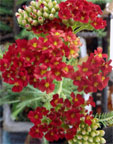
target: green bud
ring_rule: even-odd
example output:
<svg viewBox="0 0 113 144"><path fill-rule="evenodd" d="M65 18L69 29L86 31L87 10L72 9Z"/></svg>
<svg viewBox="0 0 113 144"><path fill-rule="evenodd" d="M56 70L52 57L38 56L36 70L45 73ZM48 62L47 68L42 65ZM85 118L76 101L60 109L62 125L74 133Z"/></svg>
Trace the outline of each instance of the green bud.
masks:
<svg viewBox="0 0 113 144"><path fill-rule="evenodd" d="M100 142L100 138L98 137L96 137L94 138L95 142Z"/></svg>
<svg viewBox="0 0 113 144"><path fill-rule="evenodd" d="M100 134L101 133L97 130L96 132L96 136L99 136Z"/></svg>
<svg viewBox="0 0 113 144"><path fill-rule="evenodd" d="M57 3L57 1L56 0L52 2L54 3L52 4L56 5Z"/></svg>
<svg viewBox="0 0 113 144"><path fill-rule="evenodd" d="M104 136L105 135L105 131L103 130L99 130L100 134L100 136Z"/></svg>
<svg viewBox="0 0 113 144"><path fill-rule="evenodd" d="M88 136L83 136L83 138L86 142L88 140Z"/></svg>
<svg viewBox="0 0 113 144"><path fill-rule="evenodd" d="M82 130L82 134L85 135L86 133L86 131L84 130Z"/></svg>
<svg viewBox="0 0 113 144"><path fill-rule="evenodd" d="M27 24L27 21L26 20L22 20L22 25L26 26L25 25Z"/></svg>
<svg viewBox="0 0 113 144"><path fill-rule="evenodd" d="M59 5L57 5L59 4L55 5L55 9L58 10L59 10Z"/></svg>
<svg viewBox="0 0 113 144"><path fill-rule="evenodd" d="M27 19L29 17L27 16L29 15L25 14L23 15L24 19Z"/></svg>
<svg viewBox="0 0 113 144"><path fill-rule="evenodd" d="M47 2L45 1L43 1L44 6L48 6Z"/></svg>
<svg viewBox="0 0 113 144"><path fill-rule="evenodd" d="M20 15L17 19L18 23L20 24L22 21L22 17Z"/></svg>
<svg viewBox="0 0 113 144"><path fill-rule="evenodd" d="M57 11L53 8L51 10L52 15L53 14Z"/></svg>
<svg viewBox="0 0 113 144"><path fill-rule="evenodd" d="M89 127L87 127L87 131L90 132L91 132L91 128Z"/></svg>
<svg viewBox="0 0 113 144"><path fill-rule="evenodd" d="M37 13L39 15L37 16L42 16L42 13L39 9Z"/></svg>
<svg viewBox="0 0 113 144"><path fill-rule="evenodd" d="M38 22L41 24L43 24L44 20L43 17L40 16L38 19Z"/></svg>
<svg viewBox="0 0 113 144"><path fill-rule="evenodd" d="M39 9L40 6L39 2L36 2L35 6L37 10L38 9Z"/></svg>
<svg viewBox="0 0 113 144"><path fill-rule="evenodd" d="M83 144L90 144L87 142L83 142Z"/></svg>
<svg viewBox="0 0 113 144"><path fill-rule="evenodd" d="M97 124L93 125L95 124L92 125L92 129L95 130L100 126L98 123Z"/></svg>
<svg viewBox="0 0 113 144"><path fill-rule="evenodd" d="M105 142L107 141L103 138L100 138L100 142L103 144L107 143Z"/></svg>
<svg viewBox="0 0 113 144"><path fill-rule="evenodd" d="M80 142L79 140L78 144L82 144L81 140Z"/></svg>
<svg viewBox="0 0 113 144"><path fill-rule="evenodd" d="M52 9L53 7L53 3L51 2L48 3L48 8Z"/></svg>
<svg viewBox="0 0 113 144"><path fill-rule="evenodd" d="M77 135L77 139L81 140L82 138L82 136L81 135Z"/></svg>
<svg viewBox="0 0 113 144"><path fill-rule="evenodd" d="M31 30L31 25L30 24L26 24L25 27L27 30Z"/></svg>
<svg viewBox="0 0 113 144"><path fill-rule="evenodd" d="M44 12L43 15L46 19L47 18L49 17L48 13Z"/></svg>
<svg viewBox="0 0 113 144"><path fill-rule="evenodd" d="M64 23L65 24L69 23L68 22L68 20L65 19L61 21Z"/></svg>
<svg viewBox="0 0 113 144"><path fill-rule="evenodd" d="M38 22L37 20L33 20L32 23L33 26L37 26Z"/></svg>
<svg viewBox="0 0 113 144"><path fill-rule="evenodd" d="M33 10L28 6L26 6L25 9L27 12L31 12Z"/></svg>
<svg viewBox="0 0 113 144"><path fill-rule="evenodd" d="M91 136L90 138L89 136L88 141L92 143L93 142L93 138Z"/></svg>
<svg viewBox="0 0 113 144"><path fill-rule="evenodd" d="M53 20L54 19L54 15L52 14L50 14L49 17L50 20Z"/></svg>
<svg viewBox="0 0 113 144"><path fill-rule="evenodd" d="M48 12L48 9L45 5L43 9L45 11L43 12Z"/></svg>
<svg viewBox="0 0 113 144"><path fill-rule="evenodd" d="M19 13L23 13L24 10L23 10L19 8L18 11Z"/></svg>
<svg viewBox="0 0 113 144"><path fill-rule="evenodd" d="M77 139L74 138L73 141L76 142L77 142Z"/></svg>
<svg viewBox="0 0 113 144"><path fill-rule="evenodd" d="M30 5L35 6L36 4L36 2L35 1L31 1L30 4Z"/></svg>
<svg viewBox="0 0 113 144"><path fill-rule="evenodd" d="M37 11L34 7L33 12L35 14L37 14Z"/></svg>
<svg viewBox="0 0 113 144"><path fill-rule="evenodd" d="M80 126L77 130L77 132L80 132L81 130Z"/></svg>
<svg viewBox="0 0 113 144"><path fill-rule="evenodd" d="M91 134L92 137L95 137L96 135L96 133L92 131Z"/></svg>
<svg viewBox="0 0 113 144"><path fill-rule="evenodd" d="M72 27L74 25L75 21L73 19L69 19L69 23Z"/></svg>
<svg viewBox="0 0 113 144"><path fill-rule="evenodd" d="M81 128L84 128L86 126L83 124L81 124Z"/></svg>
<svg viewBox="0 0 113 144"><path fill-rule="evenodd" d="M27 19L29 23L30 23L34 20L30 17Z"/></svg>

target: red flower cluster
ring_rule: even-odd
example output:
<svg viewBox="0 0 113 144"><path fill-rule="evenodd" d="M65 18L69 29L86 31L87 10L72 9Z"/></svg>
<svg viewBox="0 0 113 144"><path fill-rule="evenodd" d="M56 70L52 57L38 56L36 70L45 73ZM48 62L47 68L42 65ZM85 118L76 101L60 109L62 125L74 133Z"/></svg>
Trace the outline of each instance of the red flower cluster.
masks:
<svg viewBox="0 0 113 144"><path fill-rule="evenodd" d="M95 52L90 54L90 55L87 61L85 62L83 62L83 64L78 66L78 70L74 73L72 77L73 81L73 84L78 86L78 91L85 91L85 93L94 92L96 92L98 90L102 90L107 85L109 78L107 77L108 73L112 70L112 66L110 66L111 61L112 60L108 61L103 60L108 57L107 56L106 54L102 54L102 48L98 47L96 51L95 49Z"/></svg>
<svg viewBox="0 0 113 144"><path fill-rule="evenodd" d="M68 99L59 98L59 95L57 94L54 95L52 101L50 102L52 107L49 111L46 108L42 107L37 107L37 109L29 112L28 117L30 120L30 121L34 123L34 126L31 128L29 133L32 137L37 138L41 138L44 136L49 141L58 141L56 140L65 138L68 140L72 139L76 134L77 128L78 128L81 121L81 117L88 125L91 125L93 117L90 113L89 115L85 113L85 106L87 103L87 101L85 102L84 98L80 95L75 96L75 94L73 93L71 94L71 98L70 100ZM89 105L90 101L91 100L92 103L92 99L89 99L88 102Z"/></svg>
<svg viewBox="0 0 113 144"><path fill-rule="evenodd" d="M59 18L64 19L68 19L66 20L73 19L74 21L78 21L84 23L89 23L96 29L101 29L105 27L106 25L106 21L105 21L101 18L98 16L102 14L102 10L101 10L100 6L97 5L92 3L93 2L89 2L85 0L68 0L64 2L62 2L59 4L60 8L59 13Z"/></svg>
<svg viewBox="0 0 113 144"><path fill-rule="evenodd" d="M62 61L64 55L66 58L77 57L78 55L79 48L80 44L80 40L71 32L73 31L68 31L64 34L63 31L53 29L49 32L51 33L45 37L39 37L39 39L34 38L34 39L28 41L26 40L16 40L16 44L11 45L6 53L0 61L0 70L2 71L2 75L6 83L13 84L14 86L12 90L16 92L18 92L22 90L29 83L35 87L35 88L39 88L41 91L49 93L53 91L55 86L53 83L53 80L56 79L57 81L61 81L63 76L64 77L69 78L71 77L71 73L74 72L73 66L69 65L68 65Z"/></svg>

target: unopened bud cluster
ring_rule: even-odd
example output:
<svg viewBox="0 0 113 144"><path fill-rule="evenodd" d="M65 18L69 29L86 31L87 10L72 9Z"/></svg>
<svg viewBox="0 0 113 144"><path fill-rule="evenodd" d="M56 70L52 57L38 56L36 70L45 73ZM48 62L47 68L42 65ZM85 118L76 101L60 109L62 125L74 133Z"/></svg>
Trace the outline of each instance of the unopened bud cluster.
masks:
<svg viewBox="0 0 113 144"><path fill-rule="evenodd" d="M87 124L83 122L81 122L81 123L78 129L77 128L77 133L73 140L71 140L70 139L69 144L76 144L74 143L79 144L105 144L106 142L106 141L103 137L105 133L103 130L98 130L96 129L100 127L100 126L97 119L94 118L92 121L92 123L90 127L88 124Z"/></svg>
<svg viewBox="0 0 113 144"><path fill-rule="evenodd" d="M47 0L39 0L37 1L31 1L30 5L28 6L24 6L24 10L20 9L18 9L18 12L16 14L17 19L19 24L29 30L33 27L31 26L37 26L39 24L43 24L46 19L52 20L56 17L55 16L59 9L59 5L58 5L57 1Z"/></svg>

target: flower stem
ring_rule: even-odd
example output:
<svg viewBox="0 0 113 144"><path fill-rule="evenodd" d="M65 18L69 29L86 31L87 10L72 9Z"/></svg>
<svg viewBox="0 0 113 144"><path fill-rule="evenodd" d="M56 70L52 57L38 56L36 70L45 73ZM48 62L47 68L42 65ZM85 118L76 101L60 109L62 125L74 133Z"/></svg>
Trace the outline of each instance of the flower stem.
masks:
<svg viewBox="0 0 113 144"><path fill-rule="evenodd" d="M59 96L60 96L62 89L63 81L63 77L62 80L59 85L59 89L58 92Z"/></svg>

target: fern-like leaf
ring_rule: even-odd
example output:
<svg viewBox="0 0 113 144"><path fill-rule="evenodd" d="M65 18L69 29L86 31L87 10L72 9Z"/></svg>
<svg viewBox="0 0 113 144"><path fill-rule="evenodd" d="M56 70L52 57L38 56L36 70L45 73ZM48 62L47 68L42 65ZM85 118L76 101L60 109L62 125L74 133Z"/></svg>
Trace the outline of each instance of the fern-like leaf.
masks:
<svg viewBox="0 0 113 144"><path fill-rule="evenodd" d="M98 118L99 122L103 124L104 126L105 127L113 125L113 111L111 112L101 114L97 114L96 113L95 118Z"/></svg>

